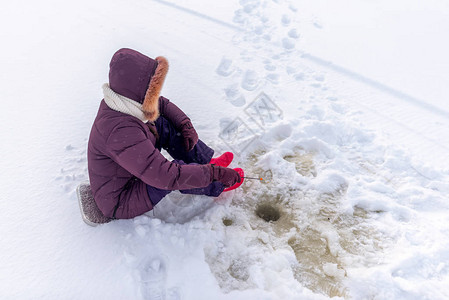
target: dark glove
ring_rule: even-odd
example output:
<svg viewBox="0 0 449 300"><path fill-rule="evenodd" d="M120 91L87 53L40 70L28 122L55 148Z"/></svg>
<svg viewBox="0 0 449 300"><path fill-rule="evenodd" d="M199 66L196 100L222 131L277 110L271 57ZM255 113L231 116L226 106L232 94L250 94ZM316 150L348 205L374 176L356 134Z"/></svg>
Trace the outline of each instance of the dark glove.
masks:
<svg viewBox="0 0 449 300"><path fill-rule="evenodd" d="M187 152L191 151L198 141L198 135L192 124L190 120L187 119L186 121L182 123L180 130L182 135L184 139L184 143L185 149Z"/></svg>
<svg viewBox="0 0 449 300"><path fill-rule="evenodd" d="M223 183L223 184L226 188L232 186L236 183L242 181L238 172L232 169L224 167L217 166L215 165L211 165L212 169L212 175L213 181L219 181Z"/></svg>

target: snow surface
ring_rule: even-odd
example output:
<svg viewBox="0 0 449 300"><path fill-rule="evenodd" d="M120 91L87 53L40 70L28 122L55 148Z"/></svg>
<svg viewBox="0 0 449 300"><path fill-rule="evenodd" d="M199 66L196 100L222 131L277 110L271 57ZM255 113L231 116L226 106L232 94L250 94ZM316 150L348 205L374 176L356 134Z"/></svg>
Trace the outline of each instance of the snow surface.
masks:
<svg viewBox="0 0 449 300"><path fill-rule="evenodd" d="M1 154L0 299L157 299L322 299L333 297L360 299L447 299L449 295L449 145L448 52L449 8L447 1L353 1L275 1L251 0L210 2L204 0L186 1L20 1L3 2L0 17L2 47L0 51L1 113ZM166 55L171 67L163 93L190 115L202 139L220 152L232 149L237 155L233 165L243 167L248 175L264 177L264 182L247 181L243 188L214 199L173 194L160 203L152 213L130 220L121 220L93 228L82 222L74 188L87 177L86 146L90 129L101 98L101 85L106 81L110 56L121 47L131 47L151 56Z"/></svg>

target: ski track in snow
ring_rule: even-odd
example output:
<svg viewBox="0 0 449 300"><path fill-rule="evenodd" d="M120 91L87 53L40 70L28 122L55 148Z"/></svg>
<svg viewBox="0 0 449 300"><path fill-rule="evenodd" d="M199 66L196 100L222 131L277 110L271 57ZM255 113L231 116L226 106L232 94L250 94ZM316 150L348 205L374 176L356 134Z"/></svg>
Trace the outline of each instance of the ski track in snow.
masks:
<svg viewBox="0 0 449 300"><path fill-rule="evenodd" d="M263 177L263 182L246 181L242 189L223 195L216 199L172 193L151 212L133 220L121 220L94 228L84 228L83 232L111 243L118 268L126 273L112 281L123 284L123 294L133 299L172 299L325 299L336 296L355 299L405 299L418 298L444 299L448 294L447 284L449 279L447 223L448 170L420 163L427 158L421 155L432 153L448 162L449 136L443 131L449 124L447 115L420 104L416 100L387 87L374 84L364 77L334 66L301 51L301 26L306 20L299 19L298 8L288 1L241 0L232 20L223 21L175 3L157 0L162 15L173 11L173 21L195 28L195 23L188 25L179 16L188 15L189 20L201 19L200 24L210 24L210 31L199 32L197 37L225 47L214 67L209 60L192 68L214 70L215 77L192 78L190 88L202 88L194 96L213 95L218 90L217 110L231 105L230 113L213 113L203 121L199 116L195 124L218 152L231 148L237 155L232 166L242 166L247 174ZM76 203L75 189L78 183L87 179L86 139L64 145L62 167L54 179L71 203ZM182 50L176 49L167 41L169 51L183 57ZM318 19L309 20L318 31L323 25ZM178 82L191 71L180 68ZM90 286L94 295L100 295L99 291ZM200 110L191 113L202 115Z"/></svg>

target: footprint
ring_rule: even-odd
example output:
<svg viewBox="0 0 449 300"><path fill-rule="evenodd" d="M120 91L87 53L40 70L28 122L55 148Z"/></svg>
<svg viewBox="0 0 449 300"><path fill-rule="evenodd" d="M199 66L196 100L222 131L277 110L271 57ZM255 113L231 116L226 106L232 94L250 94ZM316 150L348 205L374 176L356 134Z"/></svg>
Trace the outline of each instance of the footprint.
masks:
<svg viewBox="0 0 449 300"><path fill-rule="evenodd" d="M180 300L182 299L181 294L178 288L170 288L167 292L167 300Z"/></svg>
<svg viewBox="0 0 449 300"><path fill-rule="evenodd" d="M271 41L272 37L270 36L272 35L267 34L263 35L263 39L267 41Z"/></svg>
<svg viewBox="0 0 449 300"><path fill-rule="evenodd" d="M234 62L230 59L225 57L223 57L219 65L216 70L216 73L219 75L226 77L230 75L235 71L235 67L231 64Z"/></svg>
<svg viewBox="0 0 449 300"><path fill-rule="evenodd" d="M294 75L294 79L297 81L300 81L305 80L305 74L302 72L299 73Z"/></svg>
<svg viewBox="0 0 449 300"><path fill-rule="evenodd" d="M268 16L265 15L261 17L260 20L263 24L267 24L269 21L270 20Z"/></svg>
<svg viewBox="0 0 449 300"><path fill-rule="evenodd" d="M282 44L284 48L284 49L289 50L291 50L295 48L295 43L293 39L289 38L285 38L283 39L282 40Z"/></svg>
<svg viewBox="0 0 449 300"><path fill-rule="evenodd" d="M166 283L167 271L166 260L161 258L152 258L143 262L142 267L140 271L140 278L141 284L140 289L143 299L148 300L166 300Z"/></svg>
<svg viewBox="0 0 449 300"><path fill-rule="evenodd" d="M279 74L273 73L271 73L267 75L266 78L268 81L274 84L278 84L280 80L280 78Z"/></svg>
<svg viewBox="0 0 449 300"><path fill-rule="evenodd" d="M258 35L262 35L264 32L264 26L258 25L260 26L256 26L254 32Z"/></svg>
<svg viewBox="0 0 449 300"><path fill-rule="evenodd" d="M242 107L246 104L246 100L244 96L242 95L241 95L236 98L232 100L230 100L230 103L235 106L238 107Z"/></svg>
<svg viewBox="0 0 449 300"><path fill-rule="evenodd" d="M293 75L297 72L296 68L289 66L287 66L286 69L287 74L289 75Z"/></svg>
<svg viewBox="0 0 449 300"><path fill-rule="evenodd" d="M283 15L281 21L283 26L288 26L291 22L291 18L287 15Z"/></svg>
<svg viewBox="0 0 449 300"><path fill-rule="evenodd" d="M219 124L220 128L221 131L228 127L232 123L233 119L228 117L224 117L219 120Z"/></svg>
<svg viewBox="0 0 449 300"><path fill-rule="evenodd" d="M297 7L292 4L290 4L289 7L290 10L294 12L297 12L298 11Z"/></svg>
<svg viewBox="0 0 449 300"><path fill-rule="evenodd" d="M319 75L315 75L314 78L315 80L320 82L324 82L325 78L326 77L322 74L317 74Z"/></svg>
<svg viewBox="0 0 449 300"><path fill-rule="evenodd" d="M251 14L254 10L260 6L260 5L259 1L245 0L241 0L240 3L243 7L243 11L248 14Z"/></svg>
<svg viewBox="0 0 449 300"><path fill-rule="evenodd" d="M243 80L241 84L242 88L243 88L248 91L254 91L257 87L259 83L259 79L256 72L252 70L247 70L244 75Z"/></svg>
<svg viewBox="0 0 449 300"><path fill-rule="evenodd" d="M265 67L266 70L269 71L274 71L276 70L276 66L273 64L266 64Z"/></svg>
<svg viewBox="0 0 449 300"><path fill-rule="evenodd" d="M233 84L224 89L225 93L227 99L232 99L236 98L239 93L239 89L237 84Z"/></svg>
<svg viewBox="0 0 449 300"><path fill-rule="evenodd" d="M297 29L291 29L288 33L288 35L290 38L297 39L300 37L299 32L298 34Z"/></svg>
<svg viewBox="0 0 449 300"><path fill-rule="evenodd" d="M63 166L60 171L59 175L55 177L55 180L59 182L64 191L68 193L73 193L80 182L87 180L87 162L86 151L84 148L76 147L70 144L65 147L67 154L64 161Z"/></svg>
<svg viewBox="0 0 449 300"><path fill-rule="evenodd" d="M238 24L244 24L246 19L246 16L243 10L242 9L238 9L240 10L235 11L233 19L233 23L234 22Z"/></svg>
<svg viewBox="0 0 449 300"><path fill-rule="evenodd" d="M269 71L275 71L276 69L276 65L271 62L271 60L266 60L264 62L265 64L264 68Z"/></svg>
<svg viewBox="0 0 449 300"><path fill-rule="evenodd" d="M238 84L233 84L224 89L226 95L227 101L228 101L233 105L237 107L241 107L245 105L246 104L246 100L244 96L240 93L238 86Z"/></svg>

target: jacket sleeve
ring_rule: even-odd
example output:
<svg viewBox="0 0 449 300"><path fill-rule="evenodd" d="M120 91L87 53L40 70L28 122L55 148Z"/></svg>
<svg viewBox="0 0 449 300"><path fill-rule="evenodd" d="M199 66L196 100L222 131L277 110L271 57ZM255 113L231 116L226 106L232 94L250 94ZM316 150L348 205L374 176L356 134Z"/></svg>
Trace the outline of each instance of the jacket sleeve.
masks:
<svg viewBox="0 0 449 300"><path fill-rule="evenodd" d="M160 114L170 121L177 129L180 129L185 122L190 121L190 118L177 106L171 102L166 98L161 96L159 99L159 108Z"/></svg>
<svg viewBox="0 0 449 300"><path fill-rule="evenodd" d="M209 165L181 165L167 160L153 144L146 134L143 128L136 124L123 124L113 129L107 140L107 146L110 155L113 160L129 172L147 184L160 189L175 190L205 187L212 182L211 170Z"/></svg>

